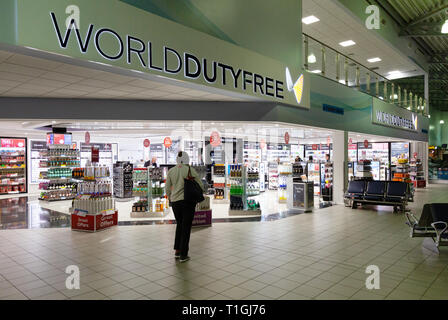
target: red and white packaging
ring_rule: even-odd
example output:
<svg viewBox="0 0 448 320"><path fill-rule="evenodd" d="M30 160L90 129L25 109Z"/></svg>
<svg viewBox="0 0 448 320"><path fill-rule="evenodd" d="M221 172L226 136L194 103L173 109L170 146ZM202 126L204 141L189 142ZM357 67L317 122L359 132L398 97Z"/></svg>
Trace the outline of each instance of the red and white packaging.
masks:
<svg viewBox="0 0 448 320"><path fill-rule="evenodd" d="M71 214L71 226L72 230L94 232L110 228L118 224L118 210L108 212L96 214L88 214L84 212L77 211Z"/></svg>

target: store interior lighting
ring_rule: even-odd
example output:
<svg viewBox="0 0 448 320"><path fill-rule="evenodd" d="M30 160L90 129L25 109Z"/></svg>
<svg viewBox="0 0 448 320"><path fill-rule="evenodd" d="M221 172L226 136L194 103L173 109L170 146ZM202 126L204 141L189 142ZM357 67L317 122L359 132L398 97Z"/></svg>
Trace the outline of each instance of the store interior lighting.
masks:
<svg viewBox="0 0 448 320"><path fill-rule="evenodd" d="M316 63L317 59L315 55L314 54L310 54L308 57L308 63L312 64Z"/></svg>
<svg viewBox="0 0 448 320"><path fill-rule="evenodd" d="M309 16L302 18L302 21L303 23L308 25L319 21L321 20L313 15L310 16Z"/></svg>
<svg viewBox="0 0 448 320"><path fill-rule="evenodd" d="M443 25L442 24L441 33L444 34L448 34L448 21L447 19Z"/></svg>

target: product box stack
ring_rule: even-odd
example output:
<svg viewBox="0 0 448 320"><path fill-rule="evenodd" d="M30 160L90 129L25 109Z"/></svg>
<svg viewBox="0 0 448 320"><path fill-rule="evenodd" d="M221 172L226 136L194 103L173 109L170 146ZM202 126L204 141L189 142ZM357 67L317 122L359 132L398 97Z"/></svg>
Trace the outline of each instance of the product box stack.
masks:
<svg viewBox="0 0 448 320"><path fill-rule="evenodd" d="M415 188L425 188L426 186L425 174L424 172L422 163L420 159L411 159L410 164L410 174L413 184Z"/></svg>

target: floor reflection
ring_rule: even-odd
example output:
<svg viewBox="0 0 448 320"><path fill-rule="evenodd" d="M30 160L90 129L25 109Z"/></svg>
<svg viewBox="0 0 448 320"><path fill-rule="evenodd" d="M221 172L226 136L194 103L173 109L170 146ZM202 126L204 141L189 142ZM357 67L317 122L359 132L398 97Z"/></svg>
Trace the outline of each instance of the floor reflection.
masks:
<svg viewBox="0 0 448 320"><path fill-rule="evenodd" d="M41 208L38 201L32 201L27 197L17 197L15 198L0 199L0 229L21 229L44 228L53 228L70 227L70 216L56 211Z"/></svg>

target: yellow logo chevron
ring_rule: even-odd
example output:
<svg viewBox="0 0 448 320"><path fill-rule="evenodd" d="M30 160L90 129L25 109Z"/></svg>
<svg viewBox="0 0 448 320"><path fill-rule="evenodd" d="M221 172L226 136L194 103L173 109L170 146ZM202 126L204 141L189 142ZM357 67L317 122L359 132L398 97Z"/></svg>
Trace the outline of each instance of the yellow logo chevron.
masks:
<svg viewBox="0 0 448 320"><path fill-rule="evenodd" d="M302 100L303 94L304 79L304 75L302 73L300 76L297 81L293 84L292 79L290 72L288 68L286 68L286 80L288 91L293 92L294 92L295 97L298 104L300 104Z"/></svg>

